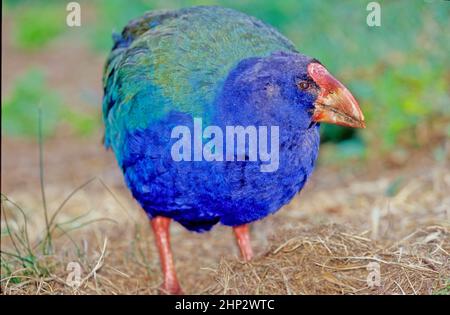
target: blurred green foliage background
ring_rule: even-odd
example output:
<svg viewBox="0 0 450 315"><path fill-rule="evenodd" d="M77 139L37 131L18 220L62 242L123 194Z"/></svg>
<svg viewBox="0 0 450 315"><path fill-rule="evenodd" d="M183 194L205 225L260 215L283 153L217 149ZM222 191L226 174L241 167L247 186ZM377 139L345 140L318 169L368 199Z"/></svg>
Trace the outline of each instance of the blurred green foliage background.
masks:
<svg viewBox="0 0 450 315"><path fill-rule="evenodd" d="M449 96L450 76L449 61L450 57L450 2L441 0L428 1L416 0L378 1L381 5L381 27L369 27L366 22L368 1L355 0L339 1L306 1L294 0L272 1L258 1L138 0L134 1L114 0L78 1L81 6L82 26L76 29L67 27L65 21L67 12L65 6L70 1L18 1L8 0L2 2L4 16L11 24L9 36L14 50L31 55L44 52L56 41L75 41L86 46L90 52L104 60L112 44L111 31L120 31L129 20L148 10L164 8L169 9L198 5L221 5L237 9L257 17L274 26L294 42L301 52L317 58L348 86L359 101L367 120L367 129L357 132L334 126L326 126L322 129L324 141L329 142L326 150L332 151L332 159L362 158L375 154L390 154L397 151L407 156L407 151L419 147L429 147L450 138L450 100ZM51 135L60 123L67 123L80 134L89 135L92 131L101 129L100 113L101 89L93 92L98 94L95 109L81 110L63 99L60 92L47 84L43 73L53 70L52 69L33 68L17 77L10 91L2 97L2 132L8 136L32 136L37 127L30 107L42 106L45 116L45 135ZM14 55L4 57L6 61Z"/></svg>

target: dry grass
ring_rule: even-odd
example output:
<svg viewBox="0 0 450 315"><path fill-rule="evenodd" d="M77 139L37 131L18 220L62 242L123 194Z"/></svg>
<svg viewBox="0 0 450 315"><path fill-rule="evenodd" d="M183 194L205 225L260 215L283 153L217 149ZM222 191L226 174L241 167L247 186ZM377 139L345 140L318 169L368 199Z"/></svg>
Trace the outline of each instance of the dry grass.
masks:
<svg viewBox="0 0 450 315"><path fill-rule="evenodd" d="M320 167L303 192L278 213L252 225L252 236L257 257L249 264L241 263L229 228L217 227L210 234L192 234L175 224L171 228L177 268L185 293L197 294L450 294L450 195L450 174L448 162L439 163L427 158L409 164L403 168L362 175L354 172ZM46 165L46 195L48 212L51 223L51 246L45 246L46 227L40 198L38 170L30 161L35 159L29 152L37 148L28 144L2 143L14 153L28 150L28 159L2 153L2 189L6 195L2 197L1 278L1 294L156 294L162 277L147 218L134 202L125 188L111 155L98 150L97 145L90 140L85 143L75 143L61 153L59 142L47 144L45 151L50 160ZM74 288L68 285L69 262L77 262L81 267L81 286ZM372 271L367 269L369 264L380 267L380 285L369 288L367 278ZM74 190L80 179L93 175L99 176ZM54 165L72 165L67 171ZM28 175L25 183L22 174Z"/></svg>
<svg viewBox="0 0 450 315"><path fill-rule="evenodd" d="M216 284L206 292L214 294L414 294L431 294L449 287L450 272L449 257L450 246L448 241L450 230L441 226L430 226L416 230L412 235L397 243L375 242L368 238L365 233L359 234L336 225L331 225L302 230L293 230L282 233L280 238L274 242L269 251L249 264L245 264L225 259L221 261L215 273ZM377 266L380 272L379 282L376 284L376 276L371 272L376 272ZM367 278L371 280L369 287Z"/></svg>

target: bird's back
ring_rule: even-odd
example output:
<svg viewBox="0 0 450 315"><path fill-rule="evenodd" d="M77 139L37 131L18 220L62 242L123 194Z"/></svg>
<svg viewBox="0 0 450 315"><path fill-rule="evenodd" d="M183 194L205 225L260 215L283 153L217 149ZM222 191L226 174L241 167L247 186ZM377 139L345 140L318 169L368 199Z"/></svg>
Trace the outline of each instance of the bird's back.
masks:
<svg viewBox="0 0 450 315"><path fill-rule="evenodd" d="M123 143L125 131L139 128L145 128L159 120L172 111L188 113L201 118L206 122L214 112L213 103L216 95L230 70L240 61L246 58L266 56L275 51L295 51L293 44L273 28L254 18L234 10L220 7L194 7L185 9L168 11L151 11L139 18L131 21L124 29L121 35L116 35L113 49L108 59L104 74L104 85L103 116L106 127L105 142L107 146L112 146L117 154Z"/></svg>

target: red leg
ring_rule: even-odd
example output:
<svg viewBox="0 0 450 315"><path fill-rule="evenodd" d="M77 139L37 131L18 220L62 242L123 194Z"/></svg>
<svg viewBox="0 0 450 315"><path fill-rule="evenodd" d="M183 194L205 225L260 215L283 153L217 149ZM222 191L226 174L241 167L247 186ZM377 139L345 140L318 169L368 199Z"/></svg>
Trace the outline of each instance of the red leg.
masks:
<svg viewBox="0 0 450 315"><path fill-rule="evenodd" d="M156 244L158 248L162 270L164 275L164 281L161 287L161 292L168 294L183 294L177 278L171 249L170 244L170 237L169 228L171 220L172 219L160 216L159 216L151 219L151 224L154 232Z"/></svg>
<svg viewBox="0 0 450 315"><path fill-rule="evenodd" d="M253 258L253 253L250 242L249 229L249 225L247 224L243 224L245 225L237 226L233 227L237 242L241 252L242 256L245 261L249 261Z"/></svg>

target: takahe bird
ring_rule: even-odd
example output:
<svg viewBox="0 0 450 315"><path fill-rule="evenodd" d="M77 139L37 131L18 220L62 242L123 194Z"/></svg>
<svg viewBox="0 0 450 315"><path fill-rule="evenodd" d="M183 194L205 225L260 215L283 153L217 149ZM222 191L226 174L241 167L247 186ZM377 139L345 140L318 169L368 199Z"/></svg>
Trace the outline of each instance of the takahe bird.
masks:
<svg viewBox="0 0 450 315"><path fill-rule="evenodd" d="M114 44L104 71L103 117L105 126L105 147L112 147L129 189L150 218L159 252L164 279L161 289L164 293L181 294L170 247L169 226L172 219L192 231L209 231L217 222L233 227L242 256L246 261L252 258L248 224L275 212L288 202L301 190L314 168L319 146L319 123L324 122L353 127L365 127L363 115L354 97L318 60L299 53L291 42L273 28L254 18L231 9L216 7L193 7L179 10L149 12L130 22L121 33L113 36ZM257 143L264 148L255 153L255 136L259 137ZM245 146L238 149L238 132ZM229 129L237 134L228 137Z"/></svg>

